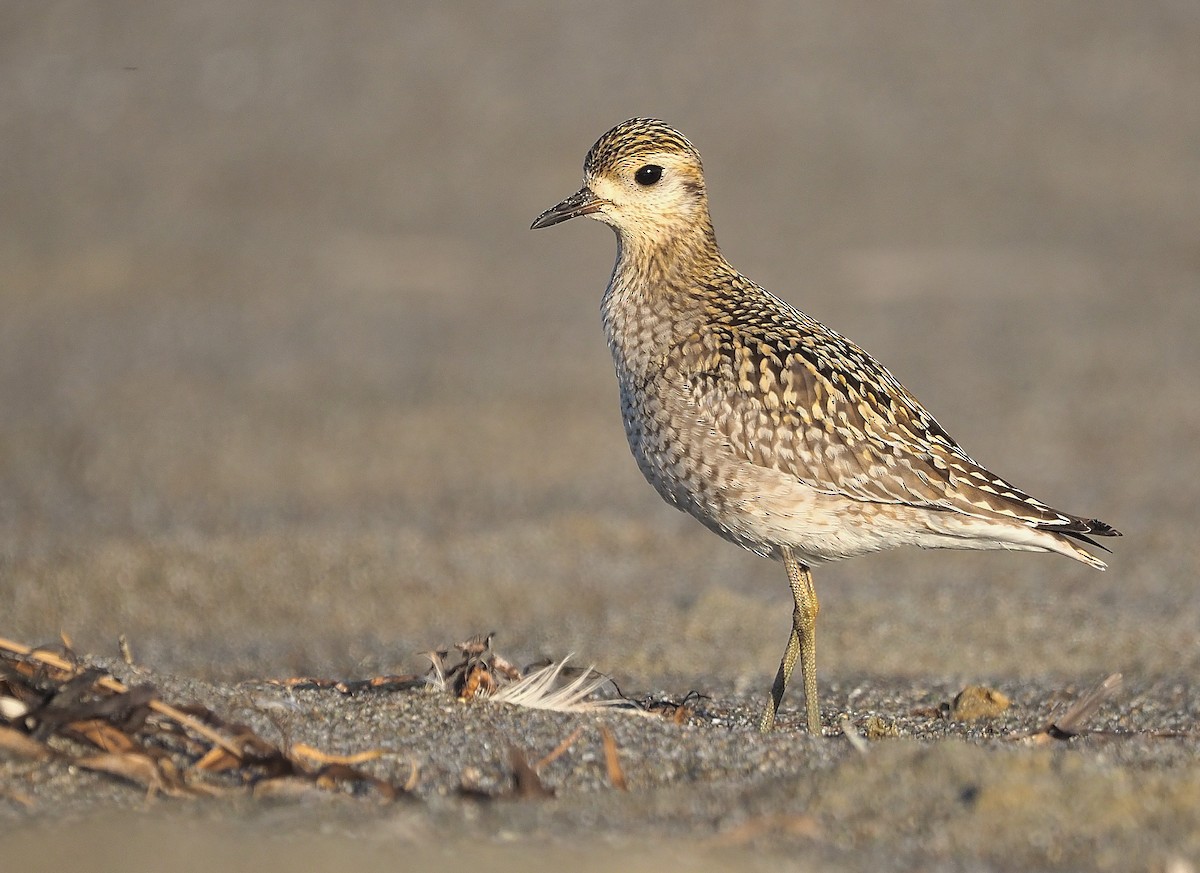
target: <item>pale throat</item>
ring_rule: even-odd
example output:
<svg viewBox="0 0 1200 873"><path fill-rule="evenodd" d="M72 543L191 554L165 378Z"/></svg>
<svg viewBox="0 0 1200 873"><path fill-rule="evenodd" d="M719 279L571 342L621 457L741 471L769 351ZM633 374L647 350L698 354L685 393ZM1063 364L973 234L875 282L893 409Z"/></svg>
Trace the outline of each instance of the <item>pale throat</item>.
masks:
<svg viewBox="0 0 1200 873"><path fill-rule="evenodd" d="M686 290L705 269L722 261L708 212L704 210L690 216L680 216L673 221L642 228L631 229L614 227L618 244L612 284L624 286L629 290L653 291L656 295L673 290Z"/></svg>
<svg viewBox="0 0 1200 873"><path fill-rule="evenodd" d="M647 235L617 232L618 246L616 263L602 301L602 316L606 333L620 376L650 369L683 335L690 333L703 311L704 286L697 283L697 277L713 273L724 261L717 248L710 223L705 215L702 220L668 234Z"/></svg>

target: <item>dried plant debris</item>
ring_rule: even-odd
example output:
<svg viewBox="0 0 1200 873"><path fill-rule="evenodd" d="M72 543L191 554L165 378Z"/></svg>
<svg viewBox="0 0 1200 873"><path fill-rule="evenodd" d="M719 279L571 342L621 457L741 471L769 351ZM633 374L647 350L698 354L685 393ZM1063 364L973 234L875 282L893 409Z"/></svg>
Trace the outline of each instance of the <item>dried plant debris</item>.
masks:
<svg viewBox="0 0 1200 873"><path fill-rule="evenodd" d="M463 798L476 801L521 800L537 800L555 797L555 792L543 782L537 765L531 765L524 751L516 746L508 746L509 784L497 790L493 787L489 788L481 771L475 767L465 767L461 773L458 794Z"/></svg>
<svg viewBox="0 0 1200 873"><path fill-rule="evenodd" d="M478 635L451 647L459 652L458 661L450 663L451 649L436 650L424 653L431 663L428 682L437 688L449 691L462 701L484 699L534 709L577 713L616 709L645 713L644 708L620 694L609 677L590 668L579 670L567 666L570 655L556 662L532 664L520 669L492 649L493 633ZM615 689L616 696L604 698L595 696L605 685Z"/></svg>
<svg viewBox="0 0 1200 873"><path fill-rule="evenodd" d="M306 791L366 795L392 801L411 788L395 785L357 770L354 766L383 754L372 750L348 756L329 755L302 744L282 749L243 725L228 723L206 707L168 705L151 685L127 686L102 670L88 665L66 645L59 650L35 649L0 638L0 752L50 764L63 763L137 784L150 796L191 797L243 793L261 796L299 793L297 785Z"/></svg>
<svg viewBox="0 0 1200 873"><path fill-rule="evenodd" d="M591 730L578 727L545 756L532 763L524 749L514 745L508 745L509 783L498 790L493 786L489 788L482 772L475 766L465 767L460 774L459 795L472 800L491 801L514 799L521 800L537 800L555 797L555 791L543 781L541 774L544 769L561 757L585 735L597 733L609 783L615 789L624 791L628 788L615 737L607 727L602 724Z"/></svg>
<svg viewBox="0 0 1200 873"><path fill-rule="evenodd" d="M523 671L494 651L491 645L495 632L484 635L476 635L451 647L458 650L460 657L458 661L450 664L450 648L425 652L431 663L429 682L440 689L452 691L458 699L468 701L480 697L491 697L504 683L520 681Z"/></svg>
<svg viewBox="0 0 1200 873"><path fill-rule="evenodd" d="M493 633L474 635L463 642L421 653L431 664L424 677L413 674L383 676L359 680L327 679L304 677L271 680L271 684L297 689L334 690L347 695L369 692L402 692L431 687L449 693L462 702L490 701L528 708L560 712L580 713L615 710L660 715L682 723L691 715L690 704L702 697L693 692L680 703L653 700L639 701L626 697L611 678L589 667L585 669L568 666L570 654L558 661L541 661L521 667L497 653L492 644ZM605 688L611 689L606 696L601 696Z"/></svg>
<svg viewBox="0 0 1200 873"><path fill-rule="evenodd" d="M843 734L846 738L853 749L860 754L867 754L869 751L869 746L867 742L863 737L854 727L851 721L848 717L842 717L840 721L839 725Z"/></svg>
<svg viewBox="0 0 1200 873"><path fill-rule="evenodd" d="M581 672L573 679L559 683L567 662L565 657L562 661L536 669L517 680L493 692L491 696L492 700L518 706L562 712L587 712L614 707L627 707L629 702L618 698L597 699L593 696L600 688L608 683L607 677L590 669ZM631 709L636 712L644 712L639 709Z"/></svg>
<svg viewBox="0 0 1200 873"><path fill-rule="evenodd" d="M149 796L188 798L218 795L250 795L258 799L300 799L337 793L391 800L416 792L421 774L415 761L403 785L389 782L359 770L384 755L375 749L334 755L301 742L272 743L248 726L228 721L204 705L167 703L152 684L127 685L74 652L66 636L60 646L33 648L0 638L0 754L51 767L66 765L139 786ZM270 682L289 689L330 690L349 695L367 692L407 692L434 687L464 701L489 701L535 709L577 713L625 711L685 719L698 695L689 695L682 703L643 703L626 698L608 677L594 670L570 667L567 658L519 668L493 650L491 633L427 654L432 664L428 675L393 675L353 681L300 677ZM509 749L510 788L495 794L470 767L462 771L461 792L464 796L529 799L553 797L553 790L542 782L540 772L569 751L587 731L581 725L534 764L518 746ZM601 725L597 739L610 785L623 791L627 782L613 734ZM4 791L0 798L22 805L36 802L17 791ZM130 662L128 642L122 647L123 661Z"/></svg>
<svg viewBox="0 0 1200 873"><path fill-rule="evenodd" d="M1011 702L1007 695L995 689L979 685L968 685L954 697L950 710L950 718L959 721L973 721L996 718L1011 706Z"/></svg>
<svg viewBox="0 0 1200 873"><path fill-rule="evenodd" d="M675 700L665 697L647 695L637 700L631 700L632 703L648 713L658 715L676 724L685 724L695 716L702 720L706 718L702 705L704 701L709 701L713 698L692 689L680 700ZM617 688L618 694L624 697L621 691Z"/></svg>
<svg viewBox="0 0 1200 873"><path fill-rule="evenodd" d="M367 691L386 692L408 691L426 687L429 682L424 678L413 674L370 677L359 680L331 679L312 677L294 677L266 680L268 684L299 690L333 690L348 696Z"/></svg>
<svg viewBox="0 0 1200 873"><path fill-rule="evenodd" d="M530 765L524 753L515 746L509 746L509 753L510 765L513 771L514 793L517 797L524 799L539 799L553 797L555 792L546 786L541 779L535 767Z"/></svg>
<svg viewBox="0 0 1200 873"><path fill-rule="evenodd" d="M614 788L624 791L628 789L626 778L620 762L619 750L614 736L606 726L600 727L607 771L610 782Z"/></svg>
<svg viewBox="0 0 1200 873"><path fill-rule="evenodd" d="M1114 672L1068 707L1056 713L1037 731L1014 738L1038 745L1045 744L1057 740L1069 740L1085 732L1083 724L1094 715L1104 701L1114 693L1122 685L1122 675Z"/></svg>

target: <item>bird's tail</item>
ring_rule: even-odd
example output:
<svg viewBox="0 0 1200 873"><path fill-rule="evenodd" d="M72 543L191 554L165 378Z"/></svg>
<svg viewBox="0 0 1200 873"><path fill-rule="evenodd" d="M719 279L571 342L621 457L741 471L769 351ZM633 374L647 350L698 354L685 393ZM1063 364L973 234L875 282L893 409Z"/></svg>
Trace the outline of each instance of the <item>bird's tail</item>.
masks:
<svg viewBox="0 0 1200 873"><path fill-rule="evenodd" d="M1117 537L1122 536L1121 532L1099 519L1088 519L1071 516L1067 523L1044 523L1036 525L1035 529L1053 535L1056 542L1062 546L1059 553L1078 560L1100 570L1106 569L1106 563L1078 545L1073 541L1080 541L1109 553L1109 548L1095 541L1092 537Z"/></svg>

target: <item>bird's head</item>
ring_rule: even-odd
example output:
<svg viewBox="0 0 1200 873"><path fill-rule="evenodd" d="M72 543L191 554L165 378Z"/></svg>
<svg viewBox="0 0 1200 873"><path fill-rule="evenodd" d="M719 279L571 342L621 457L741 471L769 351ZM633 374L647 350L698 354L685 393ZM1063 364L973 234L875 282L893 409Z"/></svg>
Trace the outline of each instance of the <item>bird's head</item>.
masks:
<svg viewBox="0 0 1200 873"><path fill-rule="evenodd" d="M577 193L550 208L533 222L532 229L547 227L578 216L586 215L612 226L623 240L653 245L699 232L712 236L700 154L686 138L661 120L634 118L620 124L603 135L589 151L584 164L584 185Z"/></svg>

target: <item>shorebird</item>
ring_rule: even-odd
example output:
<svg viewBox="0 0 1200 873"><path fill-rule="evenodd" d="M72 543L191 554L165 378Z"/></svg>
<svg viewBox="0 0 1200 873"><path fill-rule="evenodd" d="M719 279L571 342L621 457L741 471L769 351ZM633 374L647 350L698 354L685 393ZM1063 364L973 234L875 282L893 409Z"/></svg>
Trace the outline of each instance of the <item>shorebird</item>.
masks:
<svg viewBox="0 0 1200 873"><path fill-rule="evenodd" d="M1089 537L1121 535L1107 523L1055 510L976 463L884 366L848 339L746 279L720 253L711 221L700 154L688 139L661 120L635 117L606 132L586 154L583 188L536 218L532 230L584 215L610 225L617 235L617 259L602 300L603 326L616 368L625 433L641 472L662 498L732 543L784 564L794 599L792 630L758 727L771 731L797 659L801 665L808 731L820 736L815 630L818 606L811 570L814 565L901 546L1055 552L1102 570L1106 565L1076 542L1104 548Z"/></svg>

